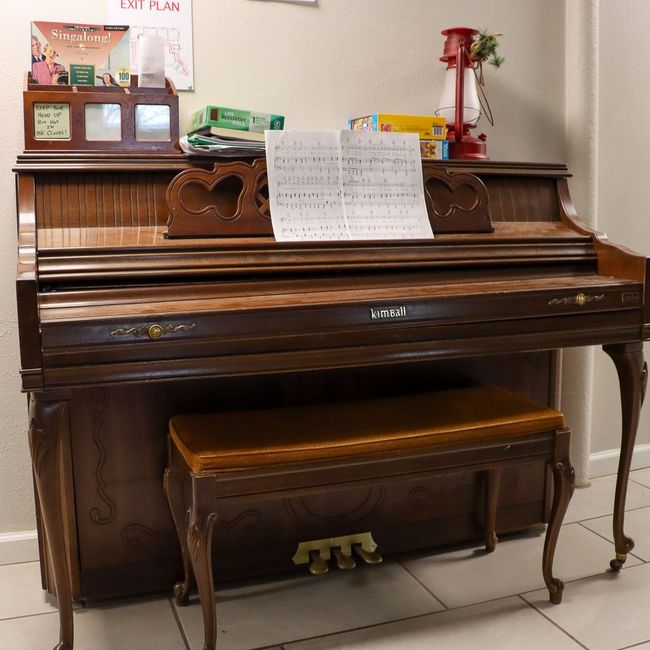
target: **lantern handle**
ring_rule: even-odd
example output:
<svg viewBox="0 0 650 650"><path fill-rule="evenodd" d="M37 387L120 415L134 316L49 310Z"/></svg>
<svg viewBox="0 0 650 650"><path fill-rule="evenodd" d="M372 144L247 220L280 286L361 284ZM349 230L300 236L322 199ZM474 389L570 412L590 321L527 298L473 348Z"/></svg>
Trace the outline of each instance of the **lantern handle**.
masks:
<svg viewBox="0 0 650 650"><path fill-rule="evenodd" d="M459 40L457 48L456 65L455 111L455 138L456 142L461 142L463 134L464 93L464 65L466 49L462 40Z"/></svg>
<svg viewBox="0 0 650 650"><path fill-rule="evenodd" d="M493 114L490 107L487 97L483 88L485 84L481 82L477 73L476 69L473 65L472 67L477 83L477 88L479 92L478 96L480 105L482 110L491 126L494 126Z"/></svg>

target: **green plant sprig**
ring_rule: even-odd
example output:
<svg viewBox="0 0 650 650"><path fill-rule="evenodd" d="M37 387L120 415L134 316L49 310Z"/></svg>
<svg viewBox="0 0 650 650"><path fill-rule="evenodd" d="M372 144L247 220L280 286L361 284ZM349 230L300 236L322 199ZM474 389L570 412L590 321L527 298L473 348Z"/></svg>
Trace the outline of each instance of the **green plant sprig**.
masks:
<svg viewBox="0 0 650 650"><path fill-rule="evenodd" d="M502 35L501 33L490 33L485 29L481 29L471 47L470 54L481 62L486 62L498 68L505 62L505 58L496 53L499 45L498 37Z"/></svg>

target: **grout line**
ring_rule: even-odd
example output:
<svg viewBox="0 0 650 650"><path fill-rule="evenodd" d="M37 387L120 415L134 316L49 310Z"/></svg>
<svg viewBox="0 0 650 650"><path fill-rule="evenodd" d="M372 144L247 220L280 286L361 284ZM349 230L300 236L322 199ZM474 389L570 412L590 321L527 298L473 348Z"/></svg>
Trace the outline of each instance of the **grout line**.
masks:
<svg viewBox="0 0 650 650"><path fill-rule="evenodd" d="M521 594L518 594L518 597L532 609L541 616L553 625L576 643L582 648L589 650L588 646L587 646L582 643L575 637L550 618L537 608L530 602L524 598Z"/></svg>
<svg viewBox="0 0 650 650"><path fill-rule="evenodd" d="M617 650L631 650L635 648L637 648L646 643L650 640L649 638L649 640L645 640L638 643L636 643L632 645L626 646L616 649Z"/></svg>
<svg viewBox="0 0 650 650"><path fill-rule="evenodd" d="M39 612L31 614L26 614L10 617L6 617L0 618L0 622L33 617L52 615L58 615L58 610L56 609L49 612Z"/></svg>
<svg viewBox="0 0 650 650"><path fill-rule="evenodd" d="M179 629L181 636L187 650L192 650L190 644L179 616L173 603L170 597L167 600L169 604L172 611L173 616Z"/></svg>
<svg viewBox="0 0 650 650"><path fill-rule="evenodd" d="M614 545L614 542L600 533L589 528L583 524L583 521L591 521L589 520L584 520L576 523L580 524L584 529L592 533L611 544ZM649 562L647 561L630 551L629 550L628 555L633 557L638 560L644 564Z"/></svg>
<svg viewBox="0 0 650 650"><path fill-rule="evenodd" d="M591 517L586 517L586 518L571 522L564 522L563 525L568 525L572 523L579 523L585 521L591 521L607 517L611 518L613 516L613 512L607 512L602 514ZM650 509L650 504L647 504L632 508L626 508L624 512L632 512L645 509Z"/></svg>
<svg viewBox="0 0 650 650"><path fill-rule="evenodd" d="M632 645L622 647L617 649L618 650L629 650L640 647L642 645L648 642L650 639L649 640L645 640L638 643L636 643Z"/></svg>
<svg viewBox="0 0 650 650"><path fill-rule="evenodd" d="M405 566L400 562L402 561L397 561L397 564L417 582L421 585L423 589L439 602L447 611L451 609L448 605L431 590L414 574ZM438 613L436 612L430 612L433 613Z"/></svg>

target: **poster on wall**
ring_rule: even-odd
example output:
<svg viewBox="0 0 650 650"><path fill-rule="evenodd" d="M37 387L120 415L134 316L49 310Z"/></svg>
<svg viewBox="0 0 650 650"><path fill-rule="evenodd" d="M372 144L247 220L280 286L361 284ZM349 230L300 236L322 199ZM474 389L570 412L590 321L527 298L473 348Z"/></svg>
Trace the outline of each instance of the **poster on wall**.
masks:
<svg viewBox="0 0 650 650"><path fill-rule="evenodd" d="M138 75L139 45L139 36L144 35L161 37L164 42L165 75L172 80L177 90L194 90L192 13L192 0L107 0L109 20L117 24L130 25L131 72Z"/></svg>

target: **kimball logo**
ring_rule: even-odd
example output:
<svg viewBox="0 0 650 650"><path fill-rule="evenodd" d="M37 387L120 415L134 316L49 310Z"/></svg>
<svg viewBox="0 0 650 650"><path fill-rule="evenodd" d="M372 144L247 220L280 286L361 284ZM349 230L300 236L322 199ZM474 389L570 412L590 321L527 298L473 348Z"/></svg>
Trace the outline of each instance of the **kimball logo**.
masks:
<svg viewBox="0 0 650 650"><path fill-rule="evenodd" d="M371 320L384 319L395 319L407 317L407 310L406 306L400 306L398 307L388 307L370 308L370 316Z"/></svg>

